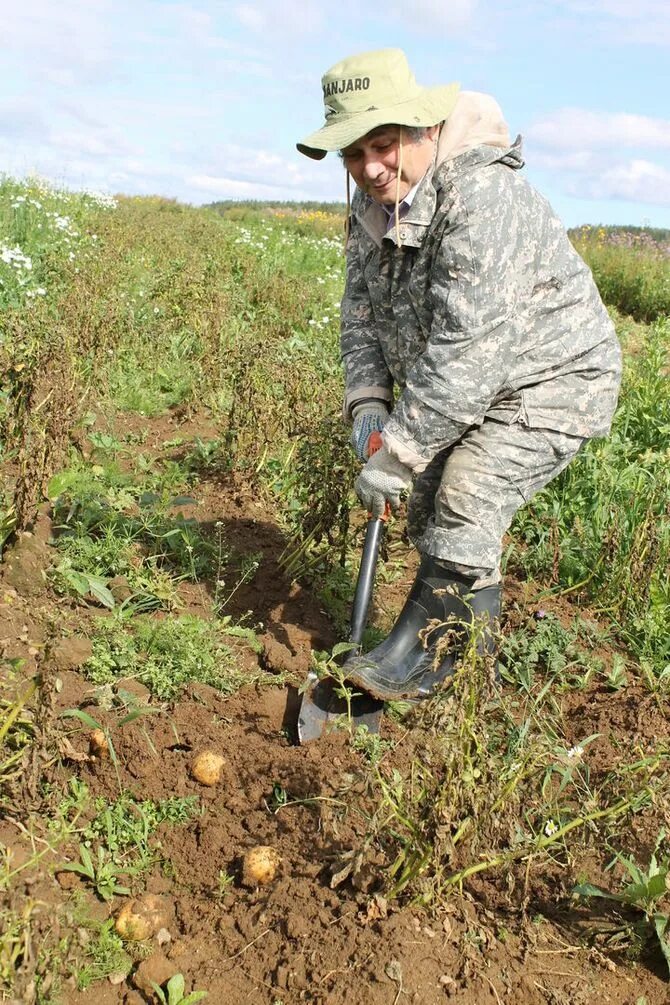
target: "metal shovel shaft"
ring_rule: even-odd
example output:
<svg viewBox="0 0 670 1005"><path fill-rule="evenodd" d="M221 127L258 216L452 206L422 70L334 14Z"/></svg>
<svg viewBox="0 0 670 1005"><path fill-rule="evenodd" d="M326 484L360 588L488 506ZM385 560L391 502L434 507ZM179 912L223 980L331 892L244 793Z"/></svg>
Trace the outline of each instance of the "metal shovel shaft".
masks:
<svg viewBox="0 0 670 1005"><path fill-rule="evenodd" d="M350 630L350 640L360 646L362 640L373 590L376 567L384 529L384 521L382 517L370 519L367 526L362 553L361 562L352 607Z"/></svg>

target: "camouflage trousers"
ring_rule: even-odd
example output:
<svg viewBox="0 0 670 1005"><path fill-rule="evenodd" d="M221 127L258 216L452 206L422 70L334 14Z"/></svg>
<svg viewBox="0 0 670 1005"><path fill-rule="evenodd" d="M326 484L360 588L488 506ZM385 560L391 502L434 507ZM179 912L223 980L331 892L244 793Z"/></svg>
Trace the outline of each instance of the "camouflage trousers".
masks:
<svg viewBox="0 0 670 1005"><path fill-rule="evenodd" d="M415 480L408 506L408 532L413 543L421 553L432 555L444 561L457 572L476 578L475 589L499 582L503 537L517 511L566 467L585 441L582 437L548 429L529 428L516 421L508 423L486 418L481 426L471 428L456 444L437 455L426 469Z"/></svg>

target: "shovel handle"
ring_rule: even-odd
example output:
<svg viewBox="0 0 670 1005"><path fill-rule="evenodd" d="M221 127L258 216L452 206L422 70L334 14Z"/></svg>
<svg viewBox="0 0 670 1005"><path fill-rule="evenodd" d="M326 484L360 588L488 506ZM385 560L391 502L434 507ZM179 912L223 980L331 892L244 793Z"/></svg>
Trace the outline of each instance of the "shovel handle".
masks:
<svg viewBox="0 0 670 1005"><path fill-rule="evenodd" d="M376 568L381 542L385 527L384 518L369 518L366 531L358 577L352 605L349 640L357 645L361 644L367 619L368 610L372 595Z"/></svg>
<svg viewBox="0 0 670 1005"><path fill-rule="evenodd" d="M373 590L376 567L386 522L390 514L390 505L386 503L384 514L377 518L368 513L368 520L362 552L359 571L352 605L349 640L359 646L362 640ZM368 456L370 457L380 449L383 445L380 433L376 431L370 435L368 442Z"/></svg>

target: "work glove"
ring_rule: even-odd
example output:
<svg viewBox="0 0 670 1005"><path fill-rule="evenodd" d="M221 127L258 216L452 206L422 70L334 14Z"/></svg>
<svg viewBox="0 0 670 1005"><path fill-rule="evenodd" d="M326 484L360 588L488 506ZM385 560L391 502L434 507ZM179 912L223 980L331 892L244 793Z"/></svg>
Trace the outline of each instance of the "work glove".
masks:
<svg viewBox="0 0 670 1005"><path fill-rule="evenodd" d="M364 462L368 460L369 454L369 438L373 432L381 433L389 414L385 403L377 399L367 399L356 404L352 410L353 420L353 427L351 441L354 449L359 459Z"/></svg>
<svg viewBox="0 0 670 1005"><path fill-rule="evenodd" d="M387 503L393 511L398 507L401 494L411 482L412 470L390 453L384 444L366 463L355 484L355 490L361 502L374 517L382 517Z"/></svg>

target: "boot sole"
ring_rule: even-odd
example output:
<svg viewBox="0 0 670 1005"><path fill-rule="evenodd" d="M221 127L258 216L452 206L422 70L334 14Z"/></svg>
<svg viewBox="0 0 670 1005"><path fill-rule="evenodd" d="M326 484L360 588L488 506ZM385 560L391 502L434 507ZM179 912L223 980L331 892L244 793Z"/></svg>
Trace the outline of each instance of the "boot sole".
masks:
<svg viewBox="0 0 670 1005"><path fill-rule="evenodd" d="M415 688L408 690L391 690L373 682L370 682L365 679L352 674L347 680L363 690L372 697L381 701L386 701L401 700L421 697L418 682Z"/></svg>

